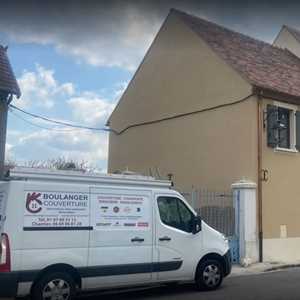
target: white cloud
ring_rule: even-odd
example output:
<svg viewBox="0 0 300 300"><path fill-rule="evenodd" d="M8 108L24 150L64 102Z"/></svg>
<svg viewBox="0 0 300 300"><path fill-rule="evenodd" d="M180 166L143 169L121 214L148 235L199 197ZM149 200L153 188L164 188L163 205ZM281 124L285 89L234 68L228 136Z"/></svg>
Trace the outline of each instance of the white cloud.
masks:
<svg viewBox="0 0 300 300"><path fill-rule="evenodd" d="M44 154L50 155L49 158L62 157L62 156L68 159L72 159L80 161L84 160L96 165L98 165L100 161L105 161L107 158L107 150L108 138L107 134L99 132L92 132L83 130L65 131L60 132L56 131L39 130L29 134L20 138L17 147L19 147L18 151L29 149L35 152L37 159L44 159ZM30 158L27 153L26 157ZM39 156L39 152L43 154Z"/></svg>
<svg viewBox="0 0 300 300"><path fill-rule="evenodd" d="M79 96L71 97L67 102L71 108L74 119L86 124L96 126L100 124L105 124L114 108L117 102L125 90L129 82L125 81L120 83L115 86L115 89L112 93L112 101L108 99L101 97L97 93L87 92L81 93Z"/></svg>
<svg viewBox="0 0 300 300"><path fill-rule="evenodd" d="M75 90L74 85L70 82L62 84L59 84L54 77L54 70L46 69L40 65L36 65L36 70L33 72L24 71L22 75L18 80L19 85L22 92L22 97L18 100L17 105L22 108L36 106L49 109L53 107L57 99L61 97L74 95Z"/></svg>
<svg viewBox="0 0 300 300"><path fill-rule="evenodd" d="M129 81L127 81L119 83L116 87L116 89L114 93L114 98L115 100L119 100L122 95L126 89L129 83Z"/></svg>
<svg viewBox="0 0 300 300"><path fill-rule="evenodd" d="M17 106L27 107L30 105L29 111L35 112L35 108L47 110L47 108L52 107L52 119L70 123L96 127L103 127L114 107L116 102L127 85L126 81L115 85L114 89L110 91L112 99L108 99L97 93L92 91L78 91L72 83L61 83L56 80L54 71L47 69L42 66L38 65L34 72L24 72L19 81L22 86L23 97L14 104ZM9 158L21 162L33 160L46 160L61 157L78 161L84 160L105 170L108 152L108 136L107 132L71 129L70 128L62 127L43 121L29 118L28 120L40 126L49 127L53 130L37 129L27 124L24 130L17 127L9 128L8 135L7 153ZM65 116L70 115L72 120L63 117L55 118L55 111L61 112L67 110ZM49 116L48 112L39 114ZM14 114L9 117L14 118ZM13 112L19 114L21 112Z"/></svg>
<svg viewBox="0 0 300 300"><path fill-rule="evenodd" d="M79 96L70 98L67 102L71 108L74 118L82 123L90 125L104 124L108 118L114 108L115 104L110 102L106 99L100 97L94 93L85 92Z"/></svg>
<svg viewBox="0 0 300 300"><path fill-rule="evenodd" d="M57 131L51 131L43 129L28 133L25 134L20 131L17 137L12 137L12 143L6 143L6 160L11 160L16 162L21 165L30 161L45 161L62 157L67 160L71 160L79 162L87 162L89 166L105 171L107 167L108 143L108 135L104 132L95 132L83 130L68 130L60 131L56 127Z"/></svg>

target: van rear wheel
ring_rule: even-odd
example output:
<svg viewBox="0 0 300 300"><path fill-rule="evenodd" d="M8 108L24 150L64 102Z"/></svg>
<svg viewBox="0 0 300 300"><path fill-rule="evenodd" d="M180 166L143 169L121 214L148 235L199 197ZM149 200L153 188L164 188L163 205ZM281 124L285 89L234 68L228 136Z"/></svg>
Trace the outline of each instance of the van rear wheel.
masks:
<svg viewBox="0 0 300 300"><path fill-rule="evenodd" d="M218 288L221 284L223 280L223 270L221 265L219 261L217 260L212 259L208 259L200 264L198 267L195 280L196 286L198 289L203 290L214 290Z"/></svg>
<svg viewBox="0 0 300 300"><path fill-rule="evenodd" d="M75 297L76 291L76 286L74 281L72 277L66 273L58 272L53 273L49 273L44 276L34 285L32 293L32 298L35 300L71 300Z"/></svg>

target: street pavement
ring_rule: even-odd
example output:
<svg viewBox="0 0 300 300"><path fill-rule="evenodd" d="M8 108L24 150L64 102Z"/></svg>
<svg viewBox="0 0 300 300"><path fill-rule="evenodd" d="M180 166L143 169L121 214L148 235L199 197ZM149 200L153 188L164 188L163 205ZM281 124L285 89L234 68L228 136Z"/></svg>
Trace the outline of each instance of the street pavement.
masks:
<svg viewBox="0 0 300 300"><path fill-rule="evenodd" d="M154 299L169 300L203 300L236 300L234 299L243 300L300 300L300 268L292 268L284 270L272 272L268 272L255 275L234 276L226 278L225 279L222 286L218 290L210 292L197 292L192 284L184 284L173 287L162 286L123 292L109 292L86 295L81 296L79 300L125 300L129 299L134 300Z"/></svg>

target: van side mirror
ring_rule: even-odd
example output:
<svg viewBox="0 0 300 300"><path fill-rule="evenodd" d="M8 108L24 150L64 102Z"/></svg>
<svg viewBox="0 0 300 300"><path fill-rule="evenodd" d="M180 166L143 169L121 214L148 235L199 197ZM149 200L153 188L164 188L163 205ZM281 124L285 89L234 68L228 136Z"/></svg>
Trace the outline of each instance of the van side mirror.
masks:
<svg viewBox="0 0 300 300"><path fill-rule="evenodd" d="M200 216L195 216L193 220L193 226L192 233L195 234L201 231L202 229L202 221Z"/></svg>

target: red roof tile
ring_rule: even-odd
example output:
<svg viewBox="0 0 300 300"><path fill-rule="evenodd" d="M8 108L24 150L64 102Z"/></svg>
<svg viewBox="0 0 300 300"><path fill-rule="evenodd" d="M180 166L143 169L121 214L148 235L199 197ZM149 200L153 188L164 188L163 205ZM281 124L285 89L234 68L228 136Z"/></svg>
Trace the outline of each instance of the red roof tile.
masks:
<svg viewBox="0 0 300 300"><path fill-rule="evenodd" d="M171 10L176 14L195 32L222 58L254 86L269 90L286 94L296 97L300 97L300 59L289 51L285 49L281 49L264 42L223 27L216 24L185 13L177 10Z"/></svg>
<svg viewBox="0 0 300 300"><path fill-rule="evenodd" d="M0 91L2 91L10 93L15 95L20 98L21 93L15 77L12 69L7 56L7 49L0 45Z"/></svg>

